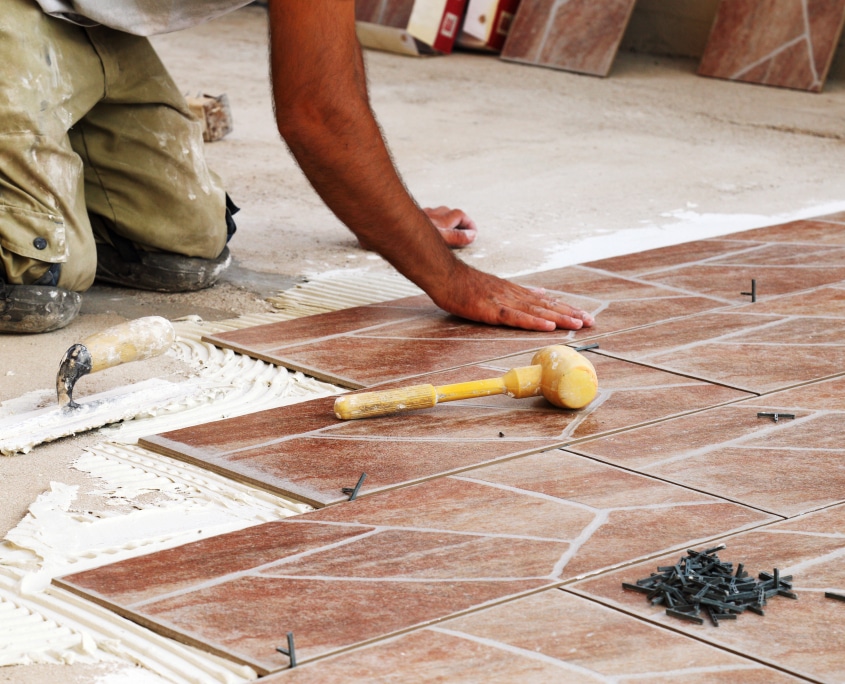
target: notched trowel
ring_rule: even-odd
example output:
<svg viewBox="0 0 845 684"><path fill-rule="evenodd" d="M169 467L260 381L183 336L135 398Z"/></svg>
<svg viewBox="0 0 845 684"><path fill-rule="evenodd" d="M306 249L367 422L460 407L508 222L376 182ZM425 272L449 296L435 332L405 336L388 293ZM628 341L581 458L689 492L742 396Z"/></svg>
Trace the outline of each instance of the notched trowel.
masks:
<svg viewBox="0 0 845 684"><path fill-rule="evenodd" d="M195 390L162 380L149 380L131 386L93 395L84 402L78 404L73 397L74 386L81 377L114 366L159 355L171 347L175 340L175 331L171 323L162 317L154 316L134 320L112 327L71 346L61 360L56 380L58 407L42 409L0 419L0 453L7 455L28 451L38 444L135 417Z"/></svg>

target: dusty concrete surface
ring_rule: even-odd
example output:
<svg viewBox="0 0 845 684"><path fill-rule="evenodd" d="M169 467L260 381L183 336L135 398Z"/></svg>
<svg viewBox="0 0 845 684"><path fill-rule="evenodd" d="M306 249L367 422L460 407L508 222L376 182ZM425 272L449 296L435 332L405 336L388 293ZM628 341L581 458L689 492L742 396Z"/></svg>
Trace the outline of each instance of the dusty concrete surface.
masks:
<svg viewBox="0 0 845 684"><path fill-rule="evenodd" d="M501 62L493 57L463 53L444 58L416 59L369 52L367 58L373 103L407 185L423 205L452 204L466 209L478 222L481 236L461 255L475 266L503 275L535 271L605 255L627 252L768 223L845 202L845 178L841 172L845 133L845 81L832 79L820 96L695 77L695 61L621 53L608 80ZM390 269L380 258L359 249L351 234L320 204L275 132L268 88L264 9L251 7L193 30L154 39L164 60L185 92L228 93L236 125L232 136L207 146L208 156L242 209L231 248L237 265L214 290L186 295L160 295L96 286L86 295L82 316L67 329L38 337L0 337L0 402L53 385L59 358L71 343L126 318L155 314L173 318L193 313L212 320L271 309L263 298L305 278L330 271L361 269L379 273ZM0 508L0 533L12 528L51 480L75 484L86 477L66 466L98 437L90 434L48 445L24 456L0 458L3 504ZM0 681L24 683L130 681L121 668L77 665L0 668ZM99 373L79 382L79 396L155 377L177 379L187 371L178 361L161 357Z"/></svg>

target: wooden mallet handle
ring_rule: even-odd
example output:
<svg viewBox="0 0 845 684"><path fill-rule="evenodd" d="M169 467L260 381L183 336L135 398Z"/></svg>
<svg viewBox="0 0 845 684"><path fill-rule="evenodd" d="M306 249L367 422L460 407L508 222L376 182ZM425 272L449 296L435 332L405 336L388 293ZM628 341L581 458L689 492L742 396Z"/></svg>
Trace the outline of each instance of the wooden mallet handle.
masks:
<svg viewBox="0 0 845 684"><path fill-rule="evenodd" d="M536 365L512 369L499 378L466 382L441 386L427 384L395 389L368 392L337 397L334 406L334 411L337 418L344 420L381 416L393 413L434 407L438 403L506 393L514 398L522 398L541 395L542 366Z"/></svg>

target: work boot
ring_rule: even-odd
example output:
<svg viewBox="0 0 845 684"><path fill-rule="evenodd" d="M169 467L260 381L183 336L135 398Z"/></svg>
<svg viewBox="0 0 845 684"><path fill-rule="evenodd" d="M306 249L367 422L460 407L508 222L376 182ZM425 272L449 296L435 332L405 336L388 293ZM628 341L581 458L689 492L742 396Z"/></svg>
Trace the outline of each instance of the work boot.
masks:
<svg viewBox="0 0 845 684"><path fill-rule="evenodd" d="M33 283L24 285L6 283L4 270L0 269L0 333L42 333L62 328L69 324L78 314L81 306L81 298L78 293L56 286L60 269L60 264L53 264L43 276Z"/></svg>
<svg viewBox="0 0 845 684"><path fill-rule="evenodd" d="M138 289L166 292L181 292L201 290L212 286L231 263L231 256L227 246L216 259L207 259L185 256L167 252L151 252L134 249L128 253L124 248L123 253L111 245L104 243L97 243L97 262L96 278L100 281Z"/></svg>

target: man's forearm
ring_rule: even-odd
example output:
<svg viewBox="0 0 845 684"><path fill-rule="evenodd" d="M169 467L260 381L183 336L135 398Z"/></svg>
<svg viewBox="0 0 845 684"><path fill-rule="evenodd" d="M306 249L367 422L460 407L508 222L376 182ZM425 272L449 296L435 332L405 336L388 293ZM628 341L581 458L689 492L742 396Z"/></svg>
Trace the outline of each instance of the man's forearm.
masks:
<svg viewBox="0 0 845 684"><path fill-rule="evenodd" d="M433 296L462 265L451 253L427 217L409 195L395 169L369 105L360 48L354 30L354 3L350 0L316 0L306 3L278 0L271 4L271 54L274 97L279 130L306 176L330 209L371 248L376 250L402 273ZM291 35L293 26L299 26L298 36L308 36L307 41Z"/></svg>

